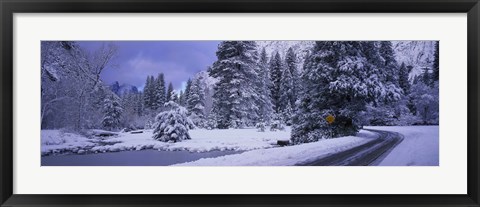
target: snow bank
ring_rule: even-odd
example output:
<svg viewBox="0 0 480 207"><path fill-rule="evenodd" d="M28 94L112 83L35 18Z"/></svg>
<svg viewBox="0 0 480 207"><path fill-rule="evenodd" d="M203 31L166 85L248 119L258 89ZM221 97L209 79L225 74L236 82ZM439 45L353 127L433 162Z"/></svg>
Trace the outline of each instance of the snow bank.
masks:
<svg viewBox="0 0 480 207"><path fill-rule="evenodd" d="M439 166L439 126L372 126L364 128L396 132L404 135L404 140L387 155L379 164L383 166Z"/></svg>
<svg viewBox="0 0 480 207"><path fill-rule="evenodd" d="M283 131L275 131L259 132L253 129L236 129L214 130L197 129L189 130L190 135L192 139L174 143L157 141L152 138L153 134L153 130L146 130L142 133L136 134L126 133L120 133L116 136L105 137L97 139L90 139L81 135L67 134L63 134L58 130L42 130L42 155L53 153L68 152L68 151L79 152L78 148L82 149L81 153L86 152L96 153L107 152L112 152L132 150L152 149L170 151L184 150L192 152L204 152L217 150L222 151L228 150L243 151L276 147L277 140L289 140L290 136L290 127Z"/></svg>
<svg viewBox="0 0 480 207"><path fill-rule="evenodd" d="M378 134L363 130L355 136L350 136L332 139L326 139L311 143L292 146L267 149L262 149L245 152L240 154L230 155L214 158L206 158L191 162L189 162L175 165L178 166L277 166L292 165L310 162L336 152L344 151L363 144L369 141L373 138L377 138Z"/></svg>
<svg viewBox="0 0 480 207"><path fill-rule="evenodd" d="M95 146L95 143L91 142L88 138L74 133L63 132L60 130L41 130L41 151L42 155L53 153L59 153L67 151L76 152L84 152L82 150L86 148Z"/></svg>

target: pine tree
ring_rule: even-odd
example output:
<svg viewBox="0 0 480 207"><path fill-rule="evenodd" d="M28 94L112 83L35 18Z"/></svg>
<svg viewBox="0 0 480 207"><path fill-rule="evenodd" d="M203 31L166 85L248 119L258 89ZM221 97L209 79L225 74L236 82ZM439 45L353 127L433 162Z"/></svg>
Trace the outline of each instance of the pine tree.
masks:
<svg viewBox="0 0 480 207"><path fill-rule="evenodd" d="M152 109L154 104L154 80L153 76L147 76L146 85L145 83L144 90L144 102L145 108L150 109Z"/></svg>
<svg viewBox="0 0 480 207"><path fill-rule="evenodd" d="M291 106L290 102L286 102L287 104L284 108L282 112L283 119L286 124L290 126L292 123L292 119L294 111L292 105Z"/></svg>
<svg viewBox="0 0 480 207"><path fill-rule="evenodd" d="M439 42L438 40L435 44L434 56L433 69L433 80L435 81L439 81Z"/></svg>
<svg viewBox="0 0 480 207"><path fill-rule="evenodd" d="M290 124L291 119L292 105L295 101L294 94L294 83L293 78L291 72L288 68L284 68L282 72L280 84L280 95L279 104L280 110L283 116L283 120L288 124Z"/></svg>
<svg viewBox="0 0 480 207"><path fill-rule="evenodd" d="M355 134L360 128L361 111L365 111L367 103L378 102L391 94L395 98L399 89L386 87L385 86L386 75L376 66L378 60L376 59L374 54L378 54L377 47L371 44L361 42L345 41L329 41L327 42L317 42L311 53L306 59L302 76L302 81L303 85L299 105L293 121L292 140L294 144L316 141L323 138L328 138ZM335 117L334 122L330 124L324 119L330 115Z"/></svg>
<svg viewBox="0 0 480 207"><path fill-rule="evenodd" d="M277 51L275 55L275 56L270 59L270 66L269 64L270 70L270 76L272 84L271 85L271 90L272 104L274 105L274 109L275 113L281 113L281 109L280 96L281 96L280 89L283 67L282 60L279 53Z"/></svg>
<svg viewBox="0 0 480 207"><path fill-rule="evenodd" d="M155 82L155 100L156 106L154 107L158 108L162 107L166 102L166 94L165 85L164 74L162 73L160 73L157 78Z"/></svg>
<svg viewBox="0 0 480 207"><path fill-rule="evenodd" d="M192 86L191 84L189 99L187 100L187 104L190 108L188 110L191 118L193 122L197 127L204 128L205 126L205 93L204 89L201 84L202 78L201 76L196 79L194 79Z"/></svg>
<svg viewBox="0 0 480 207"><path fill-rule="evenodd" d="M122 125L130 130L135 129L135 126L133 126L133 123L137 116L136 105L136 98L137 94L131 93L124 93L120 98L120 104L123 108L122 113L122 118L121 125Z"/></svg>
<svg viewBox="0 0 480 207"><path fill-rule="evenodd" d="M271 98L271 93L270 89L271 85L270 75L268 65L268 58L266 52L264 47L260 55L258 71L258 87L257 91L259 92L259 117L261 122L264 122L269 125L272 119L273 111L273 106Z"/></svg>
<svg viewBox="0 0 480 207"><path fill-rule="evenodd" d="M120 101L118 97L114 95L108 95L104 100L103 110L104 114L102 121L102 123L103 127L109 130L113 130L118 128L120 126L123 109L121 105L120 106Z"/></svg>
<svg viewBox="0 0 480 207"><path fill-rule="evenodd" d="M153 134L153 138L156 140L166 142L177 142L185 140L191 139L188 130L193 128L193 124L187 116L187 110L172 101L165 103L165 107L167 110L160 113L156 116L155 121Z"/></svg>
<svg viewBox="0 0 480 207"><path fill-rule="evenodd" d="M253 125L258 118L257 113L259 108L256 104L258 100L258 95L255 83L257 77L256 70L258 66L258 54L256 49L256 45L254 41L225 41L220 43L216 54L218 59L209 70L209 74L218 80L215 86L215 91L213 97L213 105L212 112L216 118L218 128L240 128L246 126Z"/></svg>
<svg viewBox="0 0 480 207"><path fill-rule="evenodd" d="M179 98L179 105L185 107L186 107L185 93L182 91L180 91Z"/></svg>
<svg viewBox="0 0 480 207"><path fill-rule="evenodd" d="M387 41L380 42L374 41L365 41L360 43L361 50L368 63L365 67L366 72L372 84L376 84L381 87L376 88L374 94L370 94L370 98L376 105L380 102L384 105L390 105L401 98L402 92L398 84L398 78L397 63L394 57L394 53L391 42Z"/></svg>
<svg viewBox="0 0 480 207"><path fill-rule="evenodd" d="M394 52L390 41L384 41L380 42L374 41L369 41L365 42L362 42L362 51L370 64L366 66L371 76L377 76L384 89L380 91L381 95L378 97L384 97L367 104L366 113L364 116L368 124L373 125L395 125L400 116L402 116L406 108L406 101L399 101L404 99L403 92L399 85L399 73L396 60L394 56Z"/></svg>
<svg viewBox="0 0 480 207"><path fill-rule="evenodd" d="M381 41L380 44L379 52L383 60L383 67L382 67L385 74L385 81L394 84L394 85L398 85L398 75L397 70L398 72L397 66L397 62L395 58L395 55L391 41Z"/></svg>
<svg viewBox="0 0 480 207"><path fill-rule="evenodd" d="M432 87L433 86L432 75L430 73L430 69L426 67L426 68L423 69L422 78L423 83L428 86Z"/></svg>
<svg viewBox="0 0 480 207"><path fill-rule="evenodd" d="M189 109L187 101L189 99L191 84L192 86L192 80L190 78L187 80L186 87L184 93L184 97L186 108Z"/></svg>
<svg viewBox="0 0 480 207"><path fill-rule="evenodd" d="M170 101L176 102L175 103L179 104L179 95L176 90L174 90L171 92Z"/></svg>
<svg viewBox="0 0 480 207"><path fill-rule="evenodd" d="M138 116L142 116L143 114L144 107L143 100L143 94L142 92L135 94L135 112L136 112Z"/></svg>
<svg viewBox="0 0 480 207"><path fill-rule="evenodd" d="M399 77L399 86L403 91L405 95L409 94L410 90L410 85L409 78L408 80L409 75L408 71L404 63L402 62L401 66L400 66L398 75Z"/></svg>
<svg viewBox="0 0 480 207"><path fill-rule="evenodd" d="M174 90L173 88L173 84L170 82L168 86L168 89L166 95L166 102L168 102L172 100Z"/></svg>
<svg viewBox="0 0 480 207"><path fill-rule="evenodd" d="M285 65L286 67L289 71L292 77L292 91L290 95L290 102L292 109L292 111L295 107L295 103L298 98L298 88L300 88L300 80L299 82L300 75L298 71L297 62L297 58L292 48L290 47L287 52L286 54L285 61Z"/></svg>

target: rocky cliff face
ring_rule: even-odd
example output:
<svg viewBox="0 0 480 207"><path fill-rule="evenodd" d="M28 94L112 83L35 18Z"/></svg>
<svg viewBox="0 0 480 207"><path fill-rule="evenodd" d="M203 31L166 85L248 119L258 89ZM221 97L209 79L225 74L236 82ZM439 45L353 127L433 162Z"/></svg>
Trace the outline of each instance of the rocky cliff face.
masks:
<svg viewBox="0 0 480 207"><path fill-rule="evenodd" d="M409 65L413 67L412 71L410 73L410 78L422 73L425 68L431 68L434 59L435 41L392 41L393 46L395 51L395 58L400 65L403 61L408 67Z"/></svg>
<svg viewBox="0 0 480 207"><path fill-rule="evenodd" d="M136 93L138 92L138 88L132 85L126 84L122 84L120 85L118 81L116 81L109 86L110 90L119 96L129 93Z"/></svg>
<svg viewBox="0 0 480 207"><path fill-rule="evenodd" d="M315 42L313 41L257 41L257 46L260 52L263 48L265 48L267 55L270 57L275 53L278 51L282 58L284 58L286 53L290 47L291 48L292 48L294 52L297 56L297 62L299 66L299 68L302 68L305 57L315 44Z"/></svg>
<svg viewBox="0 0 480 207"><path fill-rule="evenodd" d="M395 52L395 57L399 64L404 63L413 67L413 68L410 74L411 78L423 72L424 68L430 68L432 65L435 46L435 41L392 41L393 48ZM309 50L314 46L315 42L313 41L256 41L260 52L264 47L269 56L277 51L284 58L287 50L291 47L297 55L299 67L301 69L306 56Z"/></svg>

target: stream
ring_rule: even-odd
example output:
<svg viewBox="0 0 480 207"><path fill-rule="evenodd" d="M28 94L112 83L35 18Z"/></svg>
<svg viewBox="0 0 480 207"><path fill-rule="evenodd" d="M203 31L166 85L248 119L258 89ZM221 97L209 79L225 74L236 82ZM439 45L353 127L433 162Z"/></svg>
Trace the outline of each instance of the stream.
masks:
<svg viewBox="0 0 480 207"><path fill-rule="evenodd" d="M164 166L187 162L198 160L202 158L210 158L233 154L237 154L244 151L220 151L200 152L178 151L160 151L149 149L151 150L130 151L112 152L93 154L79 154L59 155L41 156L41 166Z"/></svg>

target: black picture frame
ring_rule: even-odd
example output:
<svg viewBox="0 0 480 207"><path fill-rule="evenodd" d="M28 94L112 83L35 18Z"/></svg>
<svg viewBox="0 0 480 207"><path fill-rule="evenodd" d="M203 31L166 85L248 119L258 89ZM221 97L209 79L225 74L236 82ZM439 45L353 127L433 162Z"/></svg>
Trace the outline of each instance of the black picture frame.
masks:
<svg viewBox="0 0 480 207"><path fill-rule="evenodd" d="M479 129L478 125L479 115L479 66L480 48L479 35L480 5L478 0L353 0L232 0L226 1L216 0L85 0L0 0L1 20L1 48L0 52L1 72L1 88L0 92L2 124L0 130L0 206L390 206L480 206L479 195ZM17 13L117 13L115 12L155 13L159 12L170 13L256 13L260 12L271 13L314 13L318 12L341 13L467 13L468 23L468 156L468 185L467 194L463 195L358 195L86 195L31 195L13 194L13 119L13 109L15 105L13 98L13 15Z"/></svg>

